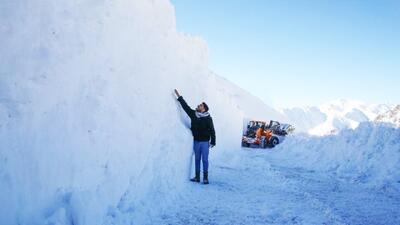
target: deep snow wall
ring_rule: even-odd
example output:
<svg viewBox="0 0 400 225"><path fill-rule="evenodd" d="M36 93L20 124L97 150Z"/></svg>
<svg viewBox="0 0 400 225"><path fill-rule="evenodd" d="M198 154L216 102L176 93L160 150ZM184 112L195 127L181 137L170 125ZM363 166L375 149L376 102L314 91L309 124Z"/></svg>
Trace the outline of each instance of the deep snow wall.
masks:
<svg viewBox="0 0 400 225"><path fill-rule="evenodd" d="M212 154L216 157L223 152L237 149L240 145L242 122L244 111L239 110L238 101L232 94L232 84L225 90L219 78L207 69L207 47L201 39L177 32L173 6L166 0L67 1L33 0L4 0L0 7L0 200L5 207L0 207L0 224L104 224L151 223L151 216L172 201L187 182L192 145L192 138L188 127L188 119L178 105L172 94L173 88L178 88L192 107L203 101L208 102L215 124L217 136L217 146ZM271 109L271 113L277 118L280 114Z"/></svg>
<svg viewBox="0 0 400 225"><path fill-rule="evenodd" d="M172 173L182 178L185 154L177 152L188 147L190 142L170 131L186 132L170 117L178 115L170 94L170 88L187 82L183 72L201 71L205 64L205 50L202 42L178 34L174 29L173 9L167 1L160 1L156 4L149 1L6 1L1 7L1 62L6 66L1 68L1 161L1 200L7 207L1 207L1 224L43 224L43 220L77 224L98 224L105 220L110 210L126 211L125 198L132 199L130 210L150 208L144 202L156 188L161 196L168 188L172 191L180 187L174 178L162 181L157 178ZM172 156L177 159L173 164L168 162ZM192 62L181 63L184 58ZM174 139L181 142L170 143Z"/></svg>

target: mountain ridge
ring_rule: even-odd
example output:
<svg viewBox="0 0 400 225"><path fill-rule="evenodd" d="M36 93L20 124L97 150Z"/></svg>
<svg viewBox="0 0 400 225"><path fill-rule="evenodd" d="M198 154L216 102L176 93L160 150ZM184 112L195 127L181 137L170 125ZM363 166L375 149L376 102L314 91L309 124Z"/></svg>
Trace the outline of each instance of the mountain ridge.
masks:
<svg viewBox="0 0 400 225"><path fill-rule="evenodd" d="M322 104L318 106L311 106L287 108L280 109L279 111L289 118L289 121L297 128L297 132L306 133L319 136L334 134L345 128L355 129L362 122L374 121L376 117L386 112L394 106L390 104L370 104L357 100L353 100L339 99Z"/></svg>

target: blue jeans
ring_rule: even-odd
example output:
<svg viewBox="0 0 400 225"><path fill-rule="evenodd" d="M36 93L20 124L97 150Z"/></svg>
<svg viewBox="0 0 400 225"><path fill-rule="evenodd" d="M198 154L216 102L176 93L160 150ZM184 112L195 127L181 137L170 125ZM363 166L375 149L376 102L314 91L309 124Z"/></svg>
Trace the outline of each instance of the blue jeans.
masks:
<svg viewBox="0 0 400 225"><path fill-rule="evenodd" d="M194 140L193 151L194 149L195 157L195 170L196 172L200 172L200 161L202 161L203 165L203 172L208 172L208 164L209 146L209 142L207 141L198 141Z"/></svg>

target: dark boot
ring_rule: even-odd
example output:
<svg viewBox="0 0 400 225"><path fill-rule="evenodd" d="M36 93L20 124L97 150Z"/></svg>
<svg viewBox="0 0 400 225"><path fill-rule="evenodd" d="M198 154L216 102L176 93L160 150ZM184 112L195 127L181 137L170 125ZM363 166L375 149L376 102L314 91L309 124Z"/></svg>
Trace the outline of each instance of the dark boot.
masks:
<svg viewBox="0 0 400 225"><path fill-rule="evenodd" d="M196 172L196 174L194 178L190 179L190 181L195 182L200 182L200 172Z"/></svg>
<svg viewBox="0 0 400 225"><path fill-rule="evenodd" d="M209 184L208 177L208 172L204 172L203 175L203 183L205 184Z"/></svg>

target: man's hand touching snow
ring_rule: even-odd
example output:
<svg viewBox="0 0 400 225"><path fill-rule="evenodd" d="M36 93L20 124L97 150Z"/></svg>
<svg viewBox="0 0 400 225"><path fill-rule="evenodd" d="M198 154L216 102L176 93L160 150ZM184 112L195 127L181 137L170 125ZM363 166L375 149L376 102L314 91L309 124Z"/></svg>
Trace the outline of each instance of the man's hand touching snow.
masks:
<svg viewBox="0 0 400 225"><path fill-rule="evenodd" d="M214 146L216 145L211 144L210 143L210 148L216 147Z"/></svg>
<svg viewBox="0 0 400 225"><path fill-rule="evenodd" d="M174 91L178 99L180 96L180 95L177 89L174 89Z"/></svg>

